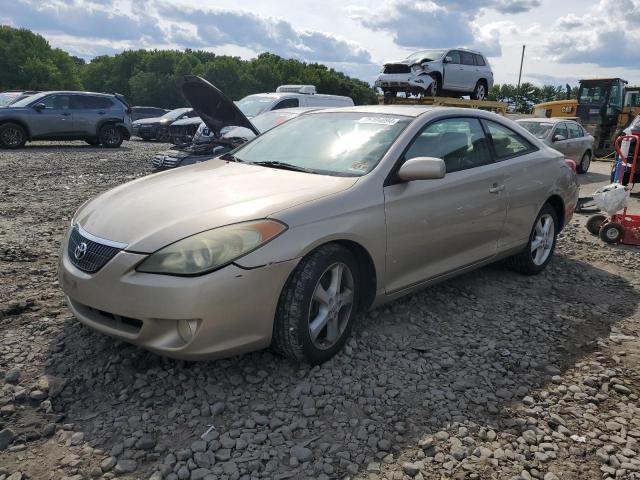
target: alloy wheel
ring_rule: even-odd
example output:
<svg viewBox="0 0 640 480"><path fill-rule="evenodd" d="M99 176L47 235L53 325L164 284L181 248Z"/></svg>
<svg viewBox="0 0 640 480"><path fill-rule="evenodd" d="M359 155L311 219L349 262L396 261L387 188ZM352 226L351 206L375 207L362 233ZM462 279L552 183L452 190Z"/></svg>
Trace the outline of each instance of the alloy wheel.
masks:
<svg viewBox="0 0 640 480"><path fill-rule="evenodd" d="M485 96L485 89L484 84L480 83L476 88L476 99L479 100L484 100Z"/></svg>
<svg viewBox="0 0 640 480"><path fill-rule="evenodd" d="M120 139L119 134L115 127L105 127L103 131L102 140L104 144L109 145L113 145L117 144Z"/></svg>
<svg viewBox="0 0 640 480"><path fill-rule="evenodd" d="M533 238L531 242L531 253L533 263L538 266L543 265L549 257L553 248L555 240L555 225L553 217L547 213L540 217L535 227Z"/></svg>
<svg viewBox="0 0 640 480"><path fill-rule="evenodd" d="M582 158L581 165L581 169L583 173L587 172L590 166L591 161L591 157L589 153L587 152L586 151Z"/></svg>
<svg viewBox="0 0 640 480"><path fill-rule="evenodd" d="M337 343L347 327L353 306L354 298L354 277L349 267L345 263L339 262L329 266L320 277L314 289L309 314L309 332L312 343L317 348L323 350L329 349Z"/></svg>
<svg viewBox="0 0 640 480"><path fill-rule="evenodd" d="M3 130L1 139L3 144L9 147L15 147L19 145L22 141L22 133L17 128L13 127L8 127Z"/></svg>

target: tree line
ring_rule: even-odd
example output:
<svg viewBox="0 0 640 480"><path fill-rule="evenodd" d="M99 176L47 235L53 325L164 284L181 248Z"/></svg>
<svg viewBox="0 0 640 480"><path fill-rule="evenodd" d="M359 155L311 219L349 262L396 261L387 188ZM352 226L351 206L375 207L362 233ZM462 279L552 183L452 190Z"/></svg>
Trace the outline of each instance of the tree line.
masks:
<svg viewBox="0 0 640 480"><path fill-rule="evenodd" d="M10 89L53 90L60 89L120 93L133 105L147 105L168 108L185 107L186 103L177 90L175 81L183 75L192 74L208 79L234 101L249 94L275 91L276 87L283 84L314 84L319 93L350 96L356 104L377 104L377 93L365 82L348 76L324 65L283 58L268 52L250 60L203 51L188 50L129 50L113 55L98 56L88 63L61 50L52 48L43 37L26 29L18 29L0 25L0 91Z"/></svg>
<svg viewBox="0 0 640 480"><path fill-rule="evenodd" d="M45 38L26 29L17 29L7 26L0 26L0 91L10 89L53 90L85 90L101 92L121 93L133 105L143 105L173 108L185 106L186 102L176 89L176 80L186 74L194 74L207 79L234 101L250 94L273 91L281 84L313 84L320 93L350 96L356 104L378 104L378 93L364 81L353 78L321 64L288 59L266 52L250 60L198 50L129 50L113 55L99 56L87 62L60 49L53 49ZM515 106L517 111L528 112L533 104L567 98L566 87L547 85L540 87L526 82L521 84L519 92L516 86L510 84L494 85L489 94L489 99L506 102ZM577 98L577 87L571 87L569 94L570 98Z"/></svg>

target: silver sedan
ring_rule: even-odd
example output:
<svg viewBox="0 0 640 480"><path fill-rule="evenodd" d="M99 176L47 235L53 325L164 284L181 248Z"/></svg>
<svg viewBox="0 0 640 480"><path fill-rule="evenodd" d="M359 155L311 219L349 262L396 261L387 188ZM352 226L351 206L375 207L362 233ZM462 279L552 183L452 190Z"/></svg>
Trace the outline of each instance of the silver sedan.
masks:
<svg viewBox="0 0 640 480"><path fill-rule="evenodd" d="M230 153L207 162L141 178L104 193L83 205L73 218L60 255L59 279L75 317L90 327L167 356L193 360L227 356L267 347L298 360L321 364L338 352L348 337L356 313L450 277L502 259L523 274L538 274L551 262L557 235L570 219L578 198L578 178L562 156L510 120L489 112L455 109L405 106L366 106L313 112L294 119L259 136Z"/></svg>
<svg viewBox="0 0 640 480"><path fill-rule="evenodd" d="M562 153L565 157L575 161L577 168L577 172L582 174L587 172L592 159L594 138L576 121L559 118L528 118L517 120L517 123L548 145Z"/></svg>

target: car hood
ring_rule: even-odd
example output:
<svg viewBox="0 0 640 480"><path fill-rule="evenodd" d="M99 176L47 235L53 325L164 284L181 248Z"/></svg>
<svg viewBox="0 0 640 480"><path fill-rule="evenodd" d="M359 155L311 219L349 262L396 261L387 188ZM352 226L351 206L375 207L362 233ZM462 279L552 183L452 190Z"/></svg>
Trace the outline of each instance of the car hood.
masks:
<svg viewBox="0 0 640 480"><path fill-rule="evenodd" d="M199 117L192 117L190 118L178 120L172 123L171 125L174 126L180 126L197 124L198 125L202 123L202 119Z"/></svg>
<svg viewBox="0 0 640 480"><path fill-rule="evenodd" d="M404 60L386 62L384 65L384 66L389 65L398 65L398 64L410 66L414 63L416 63L414 61L406 59L402 59Z"/></svg>
<svg viewBox="0 0 640 480"><path fill-rule="evenodd" d="M225 161L217 159L195 165L144 177L108 191L89 201L79 210L74 219L84 230L98 237L127 244L127 251L150 253L176 241L202 231L239 222L267 217L279 211L348 189L357 182L358 177L342 177L311 174Z"/></svg>
<svg viewBox="0 0 640 480"><path fill-rule="evenodd" d="M162 119L159 117L154 117L150 118L146 118L137 120L133 122L133 125L151 124L156 123L160 123Z"/></svg>
<svg viewBox="0 0 640 480"><path fill-rule="evenodd" d="M185 75L178 82L178 86L184 97L198 114L206 125L219 136L221 128L232 126L246 127L251 130L257 135L260 134L249 120L232 101L227 98L222 92L209 82L200 77L192 75Z"/></svg>

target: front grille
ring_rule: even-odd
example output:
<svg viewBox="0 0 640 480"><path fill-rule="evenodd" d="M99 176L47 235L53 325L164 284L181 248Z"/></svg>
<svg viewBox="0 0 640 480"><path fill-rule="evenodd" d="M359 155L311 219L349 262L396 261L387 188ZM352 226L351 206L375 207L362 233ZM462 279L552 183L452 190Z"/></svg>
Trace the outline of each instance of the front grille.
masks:
<svg viewBox="0 0 640 480"><path fill-rule="evenodd" d="M411 70L409 66L404 64L387 64L389 65L385 65L383 73L388 74L399 74L410 73Z"/></svg>
<svg viewBox="0 0 640 480"><path fill-rule="evenodd" d="M83 236L77 227L74 227L71 233L68 244L68 255L72 264L81 270L89 273L93 273L99 270L121 250L121 248L105 245L89 239Z"/></svg>
<svg viewBox="0 0 640 480"><path fill-rule="evenodd" d="M164 169L175 168L179 163L183 159L175 157L167 156L163 154L157 154L154 158L152 163L154 168L159 169Z"/></svg>

